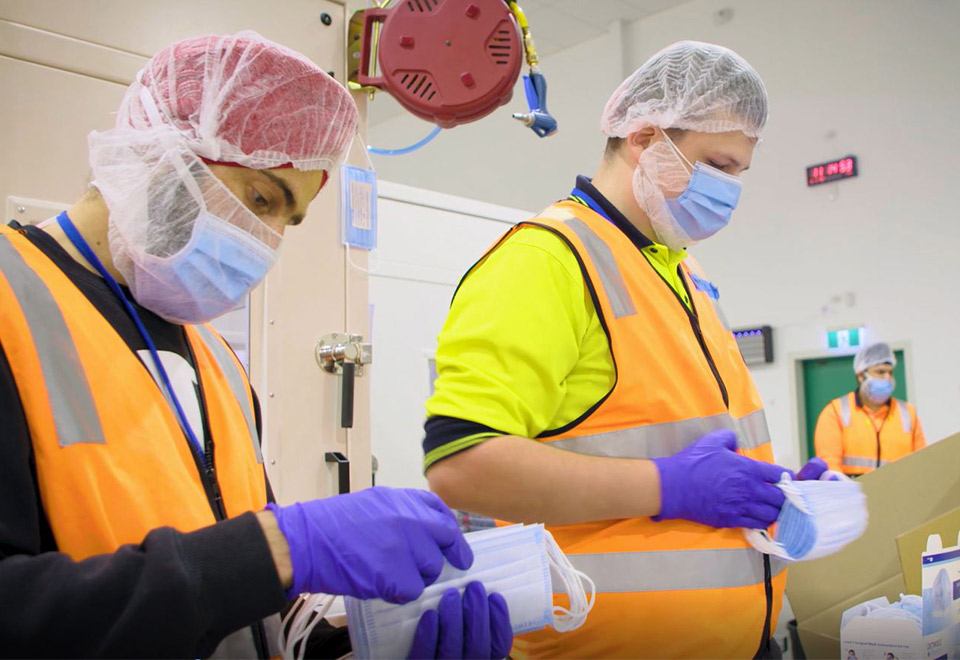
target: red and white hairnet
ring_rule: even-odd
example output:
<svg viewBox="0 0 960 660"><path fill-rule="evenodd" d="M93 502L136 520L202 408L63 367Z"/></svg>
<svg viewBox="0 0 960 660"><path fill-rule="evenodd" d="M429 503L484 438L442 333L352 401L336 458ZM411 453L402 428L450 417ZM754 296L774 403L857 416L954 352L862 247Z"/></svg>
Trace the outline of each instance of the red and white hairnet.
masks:
<svg viewBox="0 0 960 660"><path fill-rule="evenodd" d="M207 160L233 163L255 169L291 166L299 170L332 170L342 162L358 125L358 110L347 90L311 60L250 30L227 36L211 35L183 40L168 46L153 56L127 91L118 112L117 128L150 129L165 124L180 133L191 150Z"/></svg>

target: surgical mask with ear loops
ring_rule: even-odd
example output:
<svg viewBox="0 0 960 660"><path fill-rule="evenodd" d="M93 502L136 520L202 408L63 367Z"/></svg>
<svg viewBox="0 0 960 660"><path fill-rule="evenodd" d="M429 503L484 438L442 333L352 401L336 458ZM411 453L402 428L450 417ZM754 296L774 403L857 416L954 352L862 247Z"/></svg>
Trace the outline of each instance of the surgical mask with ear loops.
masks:
<svg viewBox="0 0 960 660"><path fill-rule="evenodd" d="M777 486L784 492L785 500L778 517L774 538L765 530L745 530L746 539L756 549L789 562L812 560L838 552L865 532L868 521L866 500L859 483L837 472L827 471L817 480L793 481L786 472Z"/></svg>
<svg viewBox="0 0 960 660"><path fill-rule="evenodd" d="M633 184L636 201L649 218L657 239L671 249L677 251L714 235L730 222L732 212L738 204L742 185L741 179L698 161L692 165L664 131L662 140L653 144L641 153L634 174Z"/></svg>
<svg viewBox="0 0 960 660"><path fill-rule="evenodd" d="M861 386L861 390L866 398L873 403L880 404L886 403L891 397L896 384L892 379L867 376Z"/></svg>
<svg viewBox="0 0 960 660"><path fill-rule="evenodd" d="M513 634L522 634L551 626L560 633L575 630L583 624L594 603L595 587L591 579L573 567L544 525L516 525L468 533L465 537L473 550L474 562L469 570L461 571L447 564L436 582L427 587L418 600L398 606L381 600L344 599L349 623L348 628L354 652L358 658L406 658L410 650L421 615L428 610L436 609L444 592L452 587L462 591L469 582L480 581L489 593L500 593L507 603ZM553 595L555 588L567 594L569 607L554 606Z"/></svg>

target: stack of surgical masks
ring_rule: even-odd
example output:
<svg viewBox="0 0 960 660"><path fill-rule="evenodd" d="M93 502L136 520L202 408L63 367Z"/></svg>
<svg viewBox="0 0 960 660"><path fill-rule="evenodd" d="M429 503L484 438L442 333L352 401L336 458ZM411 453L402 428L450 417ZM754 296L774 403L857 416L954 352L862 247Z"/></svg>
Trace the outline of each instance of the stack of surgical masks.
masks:
<svg viewBox="0 0 960 660"><path fill-rule="evenodd" d="M418 600L398 606L381 600L345 599L351 642L357 658L405 658L409 653L421 615L428 610L436 609L444 592L452 587L462 591L469 582L480 581L488 593L500 593L507 602L513 634L522 634L551 626L559 632L572 631L583 624L594 603L595 587L591 579L575 569L543 525L516 525L465 534L474 554L474 564L464 572L447 564L436 582L426 588ZM553 605L554 590L566 593L569 599L569 608Z"/></svg>
<svg viewBox="0 0 960 660"><path fill-rule="evenodd" d="M917 626L918 630L922 629L922 598L918 596L900 594L900 601L891 604L886 597L877 598L847 609L842 615L841 624L841 631L853 618L861 616L868 618L883 619L904 619L914 621Z"/></svg>
<svg viewBox="0 0 960 660"><path fill-rule="evenodd" d="M775 537L771 538L767 530L745 530L746 539L755 549L788 561L800 561L816 559L838 552L865 532L868 520L866 499L858 483L839 473L828 471L818 480L793 481L786 473L777 485L784 492L785 501L778 518Z"/></svg>

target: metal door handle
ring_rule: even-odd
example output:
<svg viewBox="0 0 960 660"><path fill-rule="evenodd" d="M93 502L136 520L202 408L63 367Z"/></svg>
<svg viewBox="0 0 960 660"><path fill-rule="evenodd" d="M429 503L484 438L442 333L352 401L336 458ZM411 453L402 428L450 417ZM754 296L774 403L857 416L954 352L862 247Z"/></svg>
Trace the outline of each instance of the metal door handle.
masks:
<svg viewBox="0 0 960 660"><path fill-rule="evenodd" d="M355 373L357 366L351 362L344 362L342 365L341 384L342 388L341 403L341 420L340 424L341 428L352 428L354 415L354 393Z"/></svg>
<svg viewBox="0 0 960 660"><path fill-rule="evenodd" d="M320 366L329 373L341 374L341 405L340 428L352 428L354 417L354 394L355 378L363 375L363 369L365 365L372 363L372 344L364 343L362 335L348 335L344 333L330 333L320 338L315 349L315 356Z"/></svg>
<svg viewBox="0 0 960 660"><path fill-rule="evenodd" d="M350 492L350 484L349 461L345 455L340 452L327 452L325 455L325 462L330 463L336 463L338 466L338 494L346 494Z"/></svg>

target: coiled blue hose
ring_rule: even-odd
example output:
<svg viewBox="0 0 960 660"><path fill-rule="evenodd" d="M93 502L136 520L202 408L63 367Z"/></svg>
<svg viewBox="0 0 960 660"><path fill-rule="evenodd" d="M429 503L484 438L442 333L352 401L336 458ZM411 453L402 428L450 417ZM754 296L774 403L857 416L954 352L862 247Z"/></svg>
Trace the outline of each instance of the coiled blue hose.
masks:
<svg viewBox="0 0 960 660"><path fill-rule="evenodd" d="M385 156L398 156L408 154L421 148L433 140L442 130L441 126L436 126L425 138L409 146L398 149L382 149L371 146L367 147L368 153Z"/></svg>

